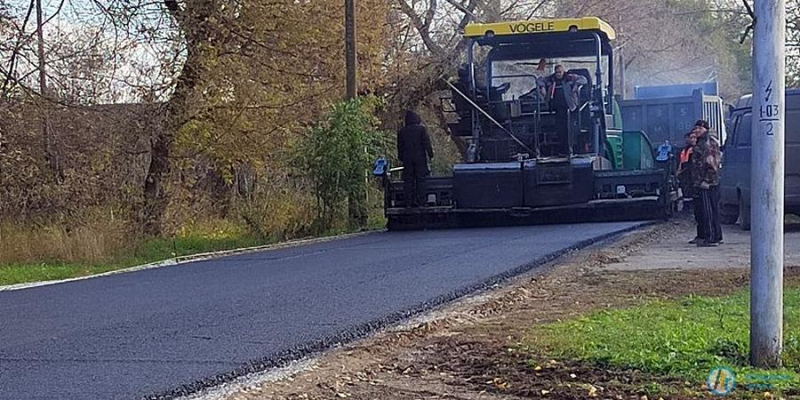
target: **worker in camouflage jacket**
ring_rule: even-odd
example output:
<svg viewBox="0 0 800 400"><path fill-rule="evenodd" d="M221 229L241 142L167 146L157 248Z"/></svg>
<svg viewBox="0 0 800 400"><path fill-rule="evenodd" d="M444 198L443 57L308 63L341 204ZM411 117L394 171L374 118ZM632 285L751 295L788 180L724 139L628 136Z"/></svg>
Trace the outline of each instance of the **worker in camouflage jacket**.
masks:
<svg viewBox="0 0 800 400"><path fill-rule="evenodd" d="M722 230L719 214L720 192L719 185L719 176L721 165L721 153L719 143L715 137L710 134L708 121L698 120L693 130L697 138L697 143L692 151L692 178L698 199L701 203L699 220L703 227L699 230L704 235L696 244L702 247L711 247L720 245L723 239Z"/></svg>

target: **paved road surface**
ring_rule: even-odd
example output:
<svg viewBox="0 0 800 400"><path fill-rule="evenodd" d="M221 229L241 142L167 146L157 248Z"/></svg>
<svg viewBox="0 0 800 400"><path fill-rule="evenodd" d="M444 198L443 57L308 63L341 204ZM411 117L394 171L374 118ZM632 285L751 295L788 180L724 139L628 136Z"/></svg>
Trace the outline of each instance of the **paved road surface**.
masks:
<svg viewBox="0 0 800 400"><path fill-rule="evenodd" d="M495 278L519 272L519 267L587 240L631 228L632 222L562 226L543 226L442 231L377 233L341 240L249 254L49 286L0 293L0 399L128 399L195 388L219 381L232 371L244 372L272 365L279 359L303 354L296 347L308 343L312 350L342 339L347 340L366 331L476 289Z"/></svg>

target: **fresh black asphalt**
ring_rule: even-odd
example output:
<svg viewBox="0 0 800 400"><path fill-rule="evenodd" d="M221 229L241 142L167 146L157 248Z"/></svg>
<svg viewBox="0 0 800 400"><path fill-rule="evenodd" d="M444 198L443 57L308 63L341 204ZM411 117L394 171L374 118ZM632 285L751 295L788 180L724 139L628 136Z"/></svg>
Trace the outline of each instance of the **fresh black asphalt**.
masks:
<svg viewBox="0 0 800 400"><path fill-rule="evenodd" d="M431 231L374 233L345 239L260 252L21 290L0 292L0 399L132 399L153 396L172 396L197 390L246 373L267 368L370 332L378 328L536 266L562 252L637 226L633 223L594 224Z"/></svg>

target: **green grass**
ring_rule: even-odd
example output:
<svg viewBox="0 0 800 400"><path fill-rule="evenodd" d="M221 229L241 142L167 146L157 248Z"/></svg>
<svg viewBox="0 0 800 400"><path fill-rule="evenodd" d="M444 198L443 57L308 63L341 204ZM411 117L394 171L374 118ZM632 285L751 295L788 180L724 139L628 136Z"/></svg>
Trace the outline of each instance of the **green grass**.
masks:
<svg viewBox="0 0 800 400"><path fill-rule="evenodd" d="M45 260L36 262L0 264L0 286L22 283L73 278L107 272L168 259L202 253L236 249L276 243L276 239L262 239L248 231L232 225L210 228L181 230L175 238L160 238L148 239L137 245L125 250L103 262L94 263L66 262L55 260ZM330 229L316 236L320 237L334 236L353 232L349 229L342 227ZM377 218L371 218L372 223L365 229L370 230L382 229L385 222Z"/></svg>
<svg viewBox="0 0 800 400"><path fill-rule="evenodd" d="M193 235L174 238L176 239L153 239L146 241L143 245L139 246L131 256L133 262L137 264L165 258L184 256L212 251L229 250L238 248L251 247L266 244L266 241L260 240L253 236L243 234L243 235L219 237L209 237L198 235Z"/></svg>
<svg viewBox="0 0 800 400"><path fill-rule="evenodd" d="M749 292L745 290L726 297L713 298L692 296L678 301L654 301L633 308L601 311L579 319L550 324L534 328L525 343L541 355L587 362L599 367L641 371L648 374L678 378L693 382L704 382L710 370L719 367L729 368L736 373L738 387L756 384L769 384L773 389L800 388L800 288L789 288L785 291L784 368L779 370L759 371L747 366L749 339Z"/></svg>
<svg viewBox="0 0 800 400"><path fill-rule="evenodd" d="M123 251L115 257L105 262L99 263L75 263L55 261L51 261L32 263L17 263L0 265L0 285L6 285L30 282L65 279L96 274L178 257L208 252L256 246L268 243L248 234L232 235L220 235L190 234L172 239L150 239L128 250Z"/></svg>

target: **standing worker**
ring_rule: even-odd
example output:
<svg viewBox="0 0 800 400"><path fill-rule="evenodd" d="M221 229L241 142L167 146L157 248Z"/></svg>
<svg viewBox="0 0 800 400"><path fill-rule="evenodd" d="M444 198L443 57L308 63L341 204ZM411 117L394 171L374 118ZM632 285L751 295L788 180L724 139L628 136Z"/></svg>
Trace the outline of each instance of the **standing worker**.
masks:
<svg viewBox="0 0 800 400"><path fill-rule="evenodd" d="M702 227L699 231L702 235L701 240L696 243L701 247L714 247L722 243L722 229L719 217L720 192L719 187L719 172L721 165L721 155L719 143L716 138L710 134L708 121L700 120L695 125L697 143L692 151L692 177L702 208L702 213L700 217Z"/></svg>
<svg viewBox="0 0 800 400"><path fill-rule="evenodd" d="M679 163L677 173L684 202L691 202L696 224L696 237L689 242L691 244L697 244L707 236L703 233L705 229L702 217L703 208L702 203L694 186L692 175L693 164L691 158L693 149L697 142L697 127L685 135L685 147L679 154Z"/></svg>
<svg viewBox="0 0 800 400"><path fill-rule="evenodd" d="M569 134L571 134L573 122L570 117L573 112L578 108L579 103L578 95L580 87L587 84L588 80L582 76L574 74L566 74L565 69L562 65L556 65L553 74L543 79L547 94L550 101L550 108L555 111L556 126L556 130L559 140L564 140L566 144L570 142ZM567 151L571 150L565 146Z"/></svg>
<svg viewBox="0 0 800 400"><path fill-rule="evenodd" d="M425 179L430 172L428 160L433 158L433 151L429 135L426 128L422 125L420 116L410 109L405 116L405 127L398 131L397 144L398 156L403 165L403 172L404 198L406 207L417 207L424 203L421 198L424 190Z"/></svg>

